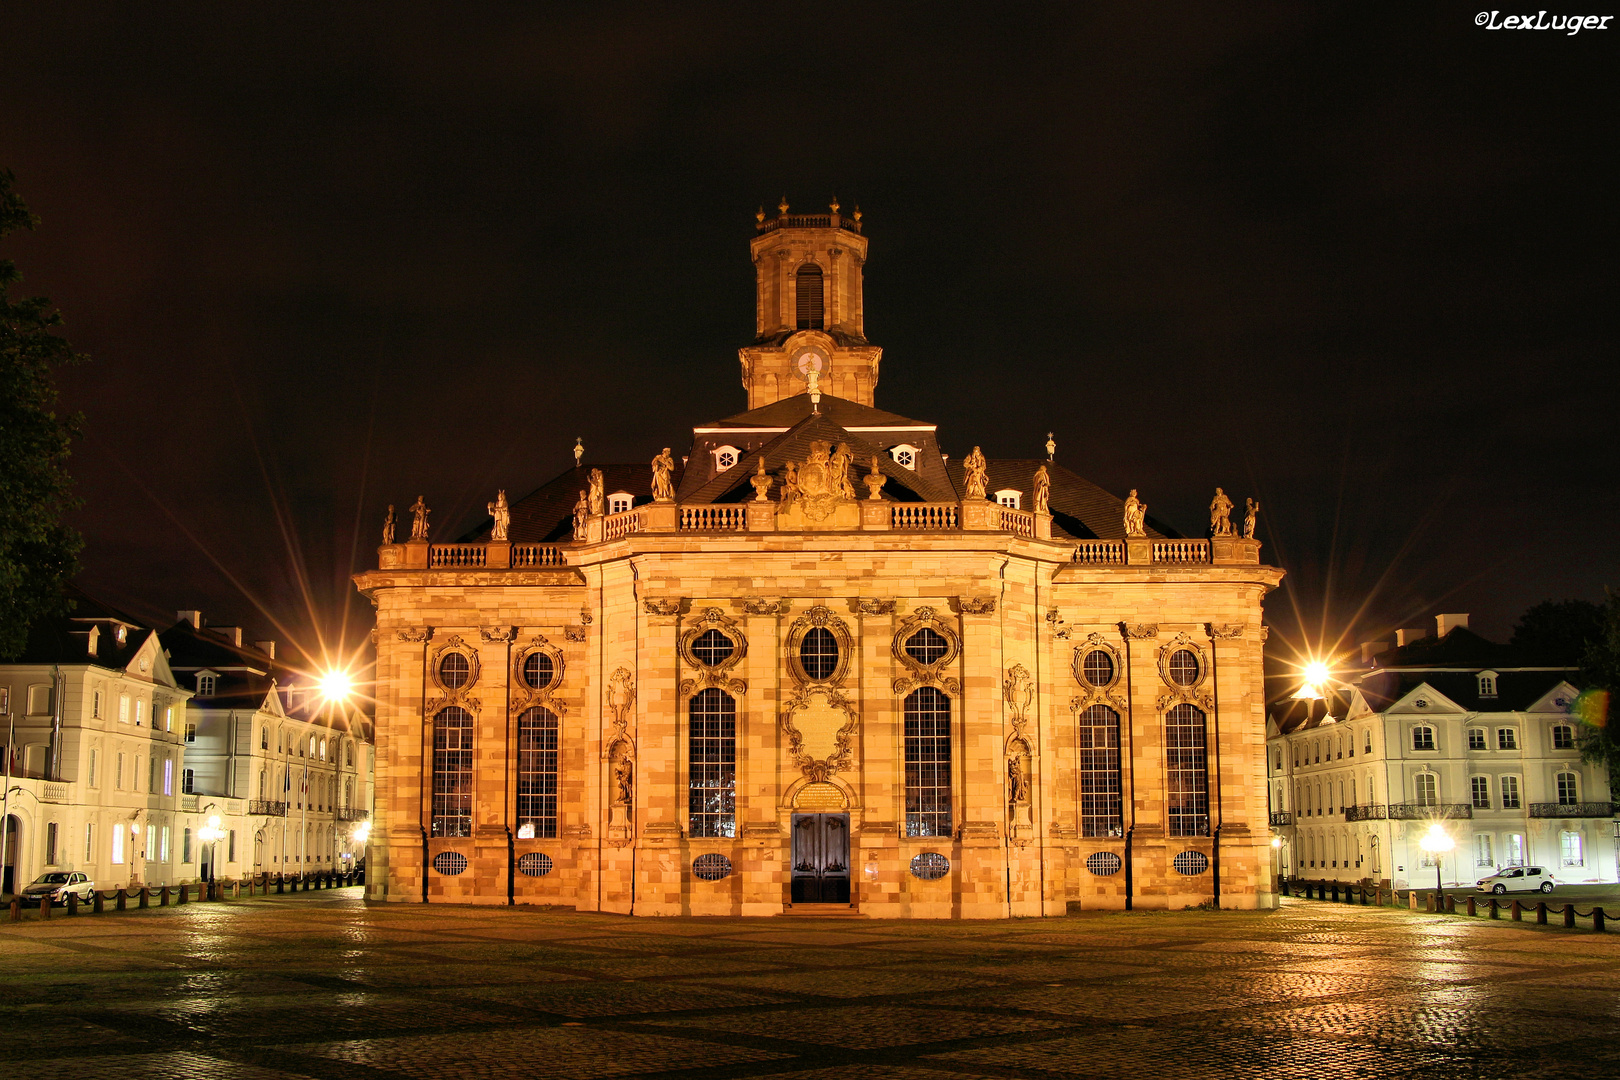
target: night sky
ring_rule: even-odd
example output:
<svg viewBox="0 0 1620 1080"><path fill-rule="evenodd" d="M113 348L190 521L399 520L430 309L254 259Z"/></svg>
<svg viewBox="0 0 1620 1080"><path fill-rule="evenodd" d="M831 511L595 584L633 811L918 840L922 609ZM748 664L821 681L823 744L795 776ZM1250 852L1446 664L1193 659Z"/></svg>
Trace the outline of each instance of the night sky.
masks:
<svg viewBox="0 0 1620 1080"><path fill-rule="evenodd" d="M1620 453L1616 453L1616 100L1620 25L1576 35L1480 30L1473 7L1334 5L809 5L449 5L439 6L7 4L0 12L0 157L44 226L6 246L32 292L53 297L90 364L63 376L64 404L87 418L75 458L87 590L150 618L187 608L305 648L362 641L372 614L348 576L373 564L384 505L426 496L439 540L475 524L498 486L516 498L570 466L577 435L594 461L644 461L698 424L744 409L735 350L753 337L752 213L786 196L797 211L860 204L868 228L867 335L885 349L878 407L938 423L945 451L1031 458L1055 430L1060 461L1114 492L1137 486L1158 518L1201 536L1213 487L1261 499L1264 555L1290 574L1267 604L1273 644L1368 639L1457 610L1499 638L1528 604L1620 587Z"/></svg>

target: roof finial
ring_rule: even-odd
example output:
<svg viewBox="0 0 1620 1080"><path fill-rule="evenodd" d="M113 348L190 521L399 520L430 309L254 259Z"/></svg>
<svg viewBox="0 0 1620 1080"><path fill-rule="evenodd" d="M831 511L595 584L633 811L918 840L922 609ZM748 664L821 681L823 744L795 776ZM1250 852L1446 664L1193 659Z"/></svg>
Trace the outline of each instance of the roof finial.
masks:
<svg viewBox="0 0 1620 1080"><path fill-rule="evenodd" d="M1047 459L1049 462L1054 461L1056 445L1053 432L1049 431L1047 437L1045 447L1048 455Z"/></svg>
<svg viewBox="0 0 1620 1080"><path fill-rule="evenodd" d="M584 450L582 437L577 437L575 446L573 449L573 454L575 461L576 468L580 467L584 453Z"/></svg>
<svg viewBox="0 0 1620 1080"><path fill-rule="evenodd" d="M765 219L765 213L762 204L756 212L756 221L762 224Z"/></svg>
<svg viewBox="0 0 1620 1080"><path fill-rule="evenodd" d="M833 214L837 214L840 208L840 204L835 194L830 204L830 209Z"/></svg>
<svg viewBox="0 0 1620 1080"><path fill-rule="evenodd" d="M779 212L785 216L789 208L789 204L785 195L785 193L778 205Z"/></svg>

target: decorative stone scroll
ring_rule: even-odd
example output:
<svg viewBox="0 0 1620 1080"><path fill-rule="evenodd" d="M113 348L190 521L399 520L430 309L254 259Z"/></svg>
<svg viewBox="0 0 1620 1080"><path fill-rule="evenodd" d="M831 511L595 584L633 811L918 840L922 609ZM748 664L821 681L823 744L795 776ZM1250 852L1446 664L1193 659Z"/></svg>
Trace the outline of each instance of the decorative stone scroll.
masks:
<svg viewBox="0 0 1620 1080"><path fill-rule="evenodd" d="M424 710L424 718L429 720L445 709L451 707L460 707L476 715L481 711L481 701L469 695L471 689L477 685L481 668L479 650L458 635L452 635L447 641L432 653L428 660L428 672L430 680L442 693L427 703ZM445 655L455 652L465 657L468 663L467 677L458 687L447 686L442 680L441 668Z"/></svg>
<svg viewBox="0 0 1620 1080"><path fill-rule="evenodd" d="M995 613L997 602L995 597L963 597L958 599L958 607L962 614L973 615L982 615Z"/></svg>
<svg viewBox="0 0 1620 1080"><path fill-rule="evenodd" d="M1116 691L1123 679L1124 667L1120 651L1102 635L1094 632L1088 635L1084 642L1074 648L1070 669L1082 692L1070 700L1070 708L1076 717L1092 705L1105 705L1123 717L1128 713L1127 703ZM1102 651L1108 655L1112 666L1112 677L1100 685L1094 684L1085 676L1083 667L1086 656L1095 651Z"/></svg>
<svg viewBox="0 0 1620 1080"><path fill-rule="evenodd" d="M889 615L894 613L897 603L891 599L873 599L867 598L857 600L854 605L855 613L866 616Z"/></svg>
<svg viewBox="0 0 1620 1080"><path fill-rule="evenodd" d="M1210 694L1202 691L1208 682L1210 674L1208 654L1196 641L1184 632L1179 632L1157 650L1157 662L1162 682L1167 690L1158 699L1158 708L1163 713L1181 702L1194 705L1208 713L1213 710L1213 700ZM1180 685L1172 678L1170 667L1171 658L1177 651L1187 650L1197 658L1198 670L1196 679L1190 685Z"/></svg>
<svg viewBox="0 0 1620 1080"><path fill-rule="evenodd" d="M801 464L788 463L783 477L781 497L777 513L777 529L784 531L817 530L856 530L860 528L860 512L848 474L853 455L845 443L834 447L828 441L818 440L811 443L807 458Z"/></svg>
<svg viewBox="0 0 1620 1080"><path fill-rule="evenodd" d="M1122 634L1127 638L1135 640L1143 640L1156 638L1159 632L1157 624L1141 624L1129 625L1121 623Z"/></svg>
<svg viewBox="0 0 1620 1080"><path fill-rule="evenodd" d="M402 642L419 643L428 641L433 635L433 627L429 627L400 629L397 633L398 640Z"/></svg>
<svg viewBox="0 0 1620 1080"><path fill-rule="evenodd" d="M708 607L699 615L687 620L686 628L678 639L677 648L684 665L695 674L695 678L683 679L680 684L680 695L684 698L710 687L716 687L733 694L744 694L748 690L746 681L733 678L729 675L747 654L747 640L736 620L729 617L719 607ZM695 640L709 630L717 630L731 641L734 647L729 655L714 665L702 663L693 651Z"/></svg>
<svg viewBox="0 0 1620 1080"><path fill-rule="evenodd" d="M892 654L907 674L893 681L893 691L896 697L902 697L918 686L931 685L940 688L953 697L960 695L960 681L954 677L947 677L943 674L961 653L961 639L951 621L941 617L932 606L917 607L901 624L892 641ZM907 649L907 642L923 628L932 630L943 638L946 644L943 653L930 663L913 656Z"/></svg>
<svg viewBox="0 0 1620 1080"><path fill-rule="evenodd" d="M530 707L540 706L549 709L560 717L566 713L566 707L555 695L562 682L565 668L563 651L542 635L536 634L529 642L513 650L512 657L510 714L514 718ZM530 687L525 677L525 667L531 655L542 654L551 664L552 678L542 687Z"/></svg>
<svg viewBox="0 0 1620 1080"><path fill-rule="evenodd" d="M496 627L480 627L480 638L487 643L508 643L516 640L516 628L511 626L500 626Z"/></svg>
<svg viewBox="0 0 1620 1080"><path fill-rule="evenodd" d="M785 647L789 671L800 685L822 684L836 687L842 685L854 652L854 642L847 623L824 605L814 605L792 623L785 640ZM804 668L800 651L805 636L812 630L818 628L825 629L833 635L838 651L838 660L831 675L825 678L812 678Z"/></svg>
<svg viewBox="0 0 1620 1080"><path fill-rule="evenodd" d="M636 695L634 677L628 669L619 666L609 677L606 696L610 727L604 742L603 756L609 771L609 820L605 839L614 848L623 848L634 841L634 795L636 754L634 733L631 729L633 709Z"/></svg>
<svg viewBox="0 0 1620 1080"><path fill-rule="evenodd" d="M766 616L785 614L788 609L787 603L777 599L751 599L745 601L743 605L745 612L751 615Z"/></svg>
<svg viewBox="0 0 1620 1080"><path fill-rule="evenodd" d="M852 765L853 734L859 720L852 704L840 690L821 684L802 688L788 700L782 714L781 726L789 741L788 749L795 763L812 782L826 781L827 777Z"/></svg>
<svg viewBox="0 0 1620 1080"><path fill-rule="evenodd" d="M643 600L643 608L646 613L653 615L670 616L679 614L683 606L683 601L678 598L649 598Z"/></svg>
<svg viewBox="0 0 1620 1080"><path fill-rule="evenodd" d="M1237 624L1206 624L1206 631L1212 639L1237 639L1243 637L1247 629L1247 623L1239 623Z"/></svg>

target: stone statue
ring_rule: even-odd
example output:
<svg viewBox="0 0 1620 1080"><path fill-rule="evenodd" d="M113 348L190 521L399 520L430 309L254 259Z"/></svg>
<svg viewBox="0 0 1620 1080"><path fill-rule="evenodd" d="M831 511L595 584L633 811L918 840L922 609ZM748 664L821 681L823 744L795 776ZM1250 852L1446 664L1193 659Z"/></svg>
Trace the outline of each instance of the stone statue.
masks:
<svg viewBox="0 0 1620 1080"><path fill-rule="evenodd" d="M588 502L588 511L593 516L601 516L605 510L604 481L603 472L599 469L592 469L589 475Z"/></svg>
<svg viewBox="0 0 1620 1080"><path fill-rule="evenodd" d="M1131 489L1127 500L1124 505L1124 529L1127 537L1145 537L1145 519L1148 505L1138 499L1137 489Z"/></svg>
<svg viewBox="0 0 1620 1080"><path fill-rule="evenodd" d="M633 763L628 756L621 756L615 763L613 769L613 779L615 791L613 804L628 807L633 805L634 784Z"/></svg>
<svg viewBox="0 0 1620 1080"><path fill-rule="evenodd" d="M965 499L985 499L987 486L987 463L980 447L975 446L963 461L965 482Z"/></svg>
<svg viewBox="0 0 1620 1080"><path fill-rule="evenodd" d="M579 542L586 538L586 519L589 513L587 492L582 488L573 510L574 532L574 539Z"/></svg>
<svg viewBox="0 0 1620 1080"><path fill-rule="evenodd" d="M1034 514L1049 514L1050 484L1049 474L1045 465L1038 467L1034 475L1032 500Z"/></svg>
<svg viewBox="0 0 1620 1080"><path fill-rule="evenodd" d="M487 509L493 519L493 524L491 540L497 542L504 542L509 539L510 511L505 494L504 489L499 489L496 500L487 504Z"/></svg>
<svg viewBox="0 0 1620 1080"><path fill-rule="evenodd" d="M1030 788L1029 777L1025 769L1022 757L1015 755L1008 761L1008 773L1010 801L1015 804L1028 803L1030 794Z"/></svg>
<svg viewBox="0 0 1620 1080"><path fill-rule="evenodd" d="M420 494L416 501L409 509L413 516L411 542L426 542L428 538L428 516L430 512L422 496Z"/></svg>
<svg viewBox="0 0 1620 1080"><path fill-rule="evenodd" d="M1254 540L1257 522L1257 518L1260 508L1260 503L1249 497L1246 501L1246 511L1243 528L1243 538Z"/></svg>
<svg viewBox="0 0 1620 1080"><path fill-rule="evenodd" d="M887 481L880 470L878 455L874 454L871 459L871 471L862 479L869 492L868 501L880 501L882 489Z"/></svg>
<svg viewBox="0 0 1620 1080"><path fill-rule="evenodd" d="M1047 440L1045 446L1048 455L1047 459L1049 462L1054 461L1056 445L1054 438L1054 433L1049 431L1047 436Z"/></svg>
<svg viewBox="0 0 1620 1080"><path fill-rule="evenodd" d="M1221 488L1217 487L1214 499L1210 505L1211 522L1210 527L1212 537L1229 537L1233 535L1233 529L1229 515L1234 505Z"/></svg>
<svg viewBox="0 0 1620 1080"><path fill-rule="evenodd" d="M791 505L797 498L800 492L796 463L789 462L785 467L782 478L782 485L779 500L781 506L786 507Z"/></svg>
<svg viewBox="0 0 1620 1080"><path fill-rule="evenodd" d="M584 453L584 450L582 437L576 437L576 446L572 449L576 468L580 467Z"/></svg>
<svg viewBox="0 0 1620 1080"><path fill-rule="evenodd" d="M382 535L382 544L386 546L394 544L395 530L395 510L394 505L390 504L387 510Z"/></svg>
<svg viewBox="0 0 1620 1080"><path fill-rule="evenodd" d="M673 469L673 461L670 449L666 447L652 461L651 465L653 474L652 487L652 495L655 502L674 502L674 492L671 477Z"/></svg>
<svg viewBox="0 0 1620 1080"><path fill-rule="evenodd" d="M758 460L756 472L749 480L756 492L755 502L767 502L769 491L774 482L773 478L766 472L766 464L763 454Z"/></svg>
<svg viewBox="0 0 1620 1080"><path fill-rule="evenodd" d="M849 478L848 473L853 457L847 443L839 443L832 452L829 461L829 469L832 491L836 498L850 500L855 499L855 492Z"/></svg>

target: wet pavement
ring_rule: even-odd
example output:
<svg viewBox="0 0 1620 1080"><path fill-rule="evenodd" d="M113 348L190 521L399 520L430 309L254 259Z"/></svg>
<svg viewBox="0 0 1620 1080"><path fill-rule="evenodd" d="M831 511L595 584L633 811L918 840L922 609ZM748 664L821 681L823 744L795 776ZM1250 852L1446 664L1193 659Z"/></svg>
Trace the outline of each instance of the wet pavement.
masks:
<svg viewBox="0 0 1620 1080"><path fill-rule="evenodd" d="M0 1060L29 1080L98 1080L103 1077L226 1078L748 1077L967 1080L978 1077L1410 1077L1588 1077L1620 1074L1620 935L1291 900L1278 912L1121 913L983 923L935 923L842 919L644 919L527 909L366 905L357 889L0 925Z"/></svg>

